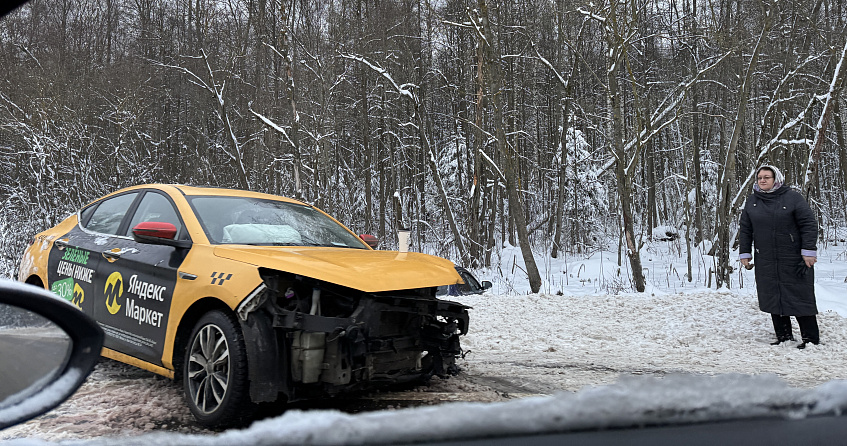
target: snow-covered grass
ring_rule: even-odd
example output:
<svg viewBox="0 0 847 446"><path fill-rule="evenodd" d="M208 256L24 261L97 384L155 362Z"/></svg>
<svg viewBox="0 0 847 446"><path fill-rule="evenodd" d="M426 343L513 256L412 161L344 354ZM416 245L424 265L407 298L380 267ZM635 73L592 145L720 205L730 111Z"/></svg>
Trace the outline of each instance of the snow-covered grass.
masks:
<svg viewBox="0 0 847 446"><path fill-rule="evenodd" d="M647 242L641 251L643 271L647 281L646 293L634 293L628 259L624 255L619 266L617 250L596 249L585 253L577 254L560 253L557 259L550 258L549 253L536 253L535 257L542 279L541 294L559 294L567 296L606 295L650 295L698 293L715 290L714 277L710 275L715 266L713 258L707 255L710 247L706 244L694 247L692 254L692 279L688 280L685 247L679 240ZM816 295L820 311L832 310L847 318L847 243L829 245L818 251L818 262L815 266L816 284ZM494 256L495 261L492 267L474 270L479 280L489 280L493 282L492 294L530 294L530 289L520 248L507 245ZM754 271L746 271L736 260L736 267L726 291L739 295L756 296ZM732 254L731 259L737 259L737 252Z"/></svg>

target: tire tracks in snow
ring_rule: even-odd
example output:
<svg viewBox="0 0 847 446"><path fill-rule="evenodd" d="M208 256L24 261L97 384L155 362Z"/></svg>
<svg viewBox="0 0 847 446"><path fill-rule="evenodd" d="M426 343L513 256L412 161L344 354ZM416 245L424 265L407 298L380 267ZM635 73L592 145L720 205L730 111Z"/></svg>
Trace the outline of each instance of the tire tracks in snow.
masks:
<svg viewBox="0 0 847 446"><path fill-rule="evenodd" d="M570 363L536 363L513 361L485 361L486 364L508 365L527 368L562 369L574 369L584 371L589 371L604 372L622 374L647 375L652 375L663 376L672 373L685 373L683 370L671 371L655 368L617 368L591 363L592 364Z"/></svg>
<svg viewBox="0 0 847 446"><path fill-rule="evenodd" d="M661 377L671 374L682 373L689 374L693 372L682 370L671 370L649 367L634 367L618 368L601 364L573 362L569 363L539 363L513 360L493 361L489 360L468 364L472 370L463 372L464 378L473 383L488 387L507 398L519 398L533 396L549 395L557 392L577 390L585 386L596 385L603 381L614 382L621 375L645 375ZM501 373L488 373L489 370L508 371L508 376Z"/></svg>

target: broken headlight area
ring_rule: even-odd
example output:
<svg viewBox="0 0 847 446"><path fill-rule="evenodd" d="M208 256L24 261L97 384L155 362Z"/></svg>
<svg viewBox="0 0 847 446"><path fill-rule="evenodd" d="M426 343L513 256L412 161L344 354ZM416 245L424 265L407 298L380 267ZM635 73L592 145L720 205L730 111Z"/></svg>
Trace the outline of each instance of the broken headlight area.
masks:
<svg viewBox="0 0 847 446"><path fill-rule="evenodd" d="M270 361L286 371L277 375L279 391L285 393L289 400L298 399L315 391L331 394L349 390L367 389L379 385L425 380L434 375L443 377L458 374L456 359L462 353L459 339L468 329L467 306L435 298L435 287L375 293L368 293L304 277L271 270L259 270L264 282L238 309L245 328L251 324L250 318L266 318L277 341L266 344L275 346L279 361ZM248 342L254 337L244 333Z"/></svg>

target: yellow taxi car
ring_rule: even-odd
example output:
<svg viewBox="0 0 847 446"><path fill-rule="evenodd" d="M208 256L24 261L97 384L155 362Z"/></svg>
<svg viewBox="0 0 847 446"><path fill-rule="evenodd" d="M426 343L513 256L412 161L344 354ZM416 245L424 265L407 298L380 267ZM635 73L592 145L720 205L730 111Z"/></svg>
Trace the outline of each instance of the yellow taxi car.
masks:
<svg viewBox="0 0 847 446"><path fill-rule="evenodd" d="M107 334L101 355L181 381L188 406L200 424L219 427L240 424L249 419L256 403L314 398L391 383L411 381L457 373L456 358L461 352L459 337L468 331L467 306L434 297L438 286L462 283L451 261L425 254L373 250L363 239L314 206L283 197L246 191L176 185L141 185L116 191L87 205L55 227L38 234L22 259L18 280L50 289L94 318Z"/></svg>

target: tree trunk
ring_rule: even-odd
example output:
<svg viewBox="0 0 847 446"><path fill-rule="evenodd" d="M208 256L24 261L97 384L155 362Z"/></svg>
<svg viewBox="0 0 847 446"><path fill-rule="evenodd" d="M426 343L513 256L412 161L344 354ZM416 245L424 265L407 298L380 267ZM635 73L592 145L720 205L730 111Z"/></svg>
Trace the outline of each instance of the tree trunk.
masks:
<svg viewBox="0 0 847 446"><path fill-rule="evenodd" d="M730 251L730 223L735 219L736 213L732 205L733 193L736 187L735 175L736 153L738 143L744 123L746 110L753 73L757 64L761 43L769 30L767 24L761 34L751 57L739 95L740 96L733 131L726 153L724 166L719 177L718 186L719 197L717 207L717 241L713 248L716 261L715 279L717 288L721 288L725 284L729 284L730 277L732 270L729 257Z"/></svg>
<svg viewBox="0 0 847 446"><path fill-rule="evenodd" d="M816 180L819 161L823 144L826 138L826 132L833 109L836 108L836 101L844 83L845 72L847 72L847 44L846 42L835 69L830 87L825 97L824 108L815 129L816 133L805 166L805 178L803 188L804 194L808 202L812 190Z"/></svg>
<svg viewBox="0 0 847 446"><path fill-rule="evenodd" d="M482 157L483 143L486 138L482 130L483 126L484 94L484 44L481 39L477 39L476 63L477 67L476 85L475 118L473 145L473 187L471 197L470 223L471 239L471 254L472 262L480 262L483 254L483 246L486 245L483 234L485 230L482 226L485 219L485 210L483 206L483 192L486 181L482 167Z"/></svg>
<svg viewBox="0 0 847 446"><path fill-rule="evenodd" d="M285 69L286 92L291 115L291 130L289 136L289 141L292 146L292 151L294 160L293 165L293 170L295 182L295 198L302 201L304 198L301 175L302 160L299 139L299 128L300 120L296 103L294 71L292 66L293 62L291 53L293 49L292 46L293 41L292 37L294 20L293 19L294 11L286 9L286 1L280 1L280 14L283 19L283 25L280 30L280 39L279 43Z"/></svg>
<svg viewBox="0 0 847 446"><path fill-rule="evenodd" d="M612 1L606 21L605 28L608 50L607 65L608 101L611 114L610 122L612 139L611 143L612 153L616 161L615 166L618 194L621 204L621 210L623 237L626 248L626 254L630 264L634 287L639 292L643 292L646 288L646 280L643 273L639 247L635 237L632 206L633 204L632 185L634 174L627 170L631 164L633 170L636 164L635 159L630 160L624 148L623 115L621 109L621 94L618 83L618 73L626 56L625 43L617 28L617 2ZM637 157L640 144L632 157ZM639 133L642 122L639 122Z"/></svg>
<svg viewBox="0 0 847 446"><path fill-rule="evenodd" d="M488 7L486 0L478 0L478 5L481 22L481 27L486 41L482 43L485 47L489 91L491 92L494 111L495 138L501 158L506 179L506 188L508 196L509 212L514 223L532 293L538 293L541 286L541 279L529 241L526 221L516 182L517 174L515 170L514 160L506 141L504 112L503 108L501 59L498 41L492 28Z"/></svg>
<svg viewBox="0 0 847 446"><path fill-rule="evenodd" d="M841 188L841 204L840 208L843 213L843 218L847 221L847 196L844 195L847 190L847 138L845 138L843 125L840 112L843 108L839 100L835 105L837 107L833 112L833 117L835 121L835 129L837 141L838 153L839 169L838 169Z"/></svg>
<svg viewBox="0 0 847 446"><path fill-rule="evenodd" d="M361 153L364 159L358 161L362 162L365 201L364 220L365 232L369 234L372 233L373 223L372 219L373 205L373 196L372 185L373 179L372 148L369 143L370 139L369 114L368 89L367 73L364 67L360 66L358 71L359 97L358 101L360 106L359 117L359 126L361 142ZM362 0L358 0L356 4L356 12L358 23L358 42L362 51L366 46L364 9Z"/></svg>
<svg viewBox="0 0 847 446"><path fill-rule="evenodd" d="M559 131L560 161L557 177L558 185L557 204L555 210L555 226L551 254L551 258L557 258L561 248L563 232L565 199L566 195L568 158L567 137L569 130L569 121L568 121L571 91L570 82L563 86L560 81L555 90L565 97L561 98L564 102L561 108L561 131ZM564 51L565 15L565 8L563 0L556 0L557 45L561 55ZM573 78L577 64L572 62L570 79ZM560 64L565 60L563 55L557 59Z"/></svg>
<svg viewBox="0 0 847 446"><path fill-rule="evenodd" d="M459 257L462 262L466 262L468 258L463 239L460 232L446 192L440 173L439 174L435 155L429 143L426 132L425 121L423 114L419 109L416 114L420 140L423 152L428 154L428 164L432 177L436 183L439 194L444 207L444 213L449 225L454 238L454 241L459 252Z"/></svg>

